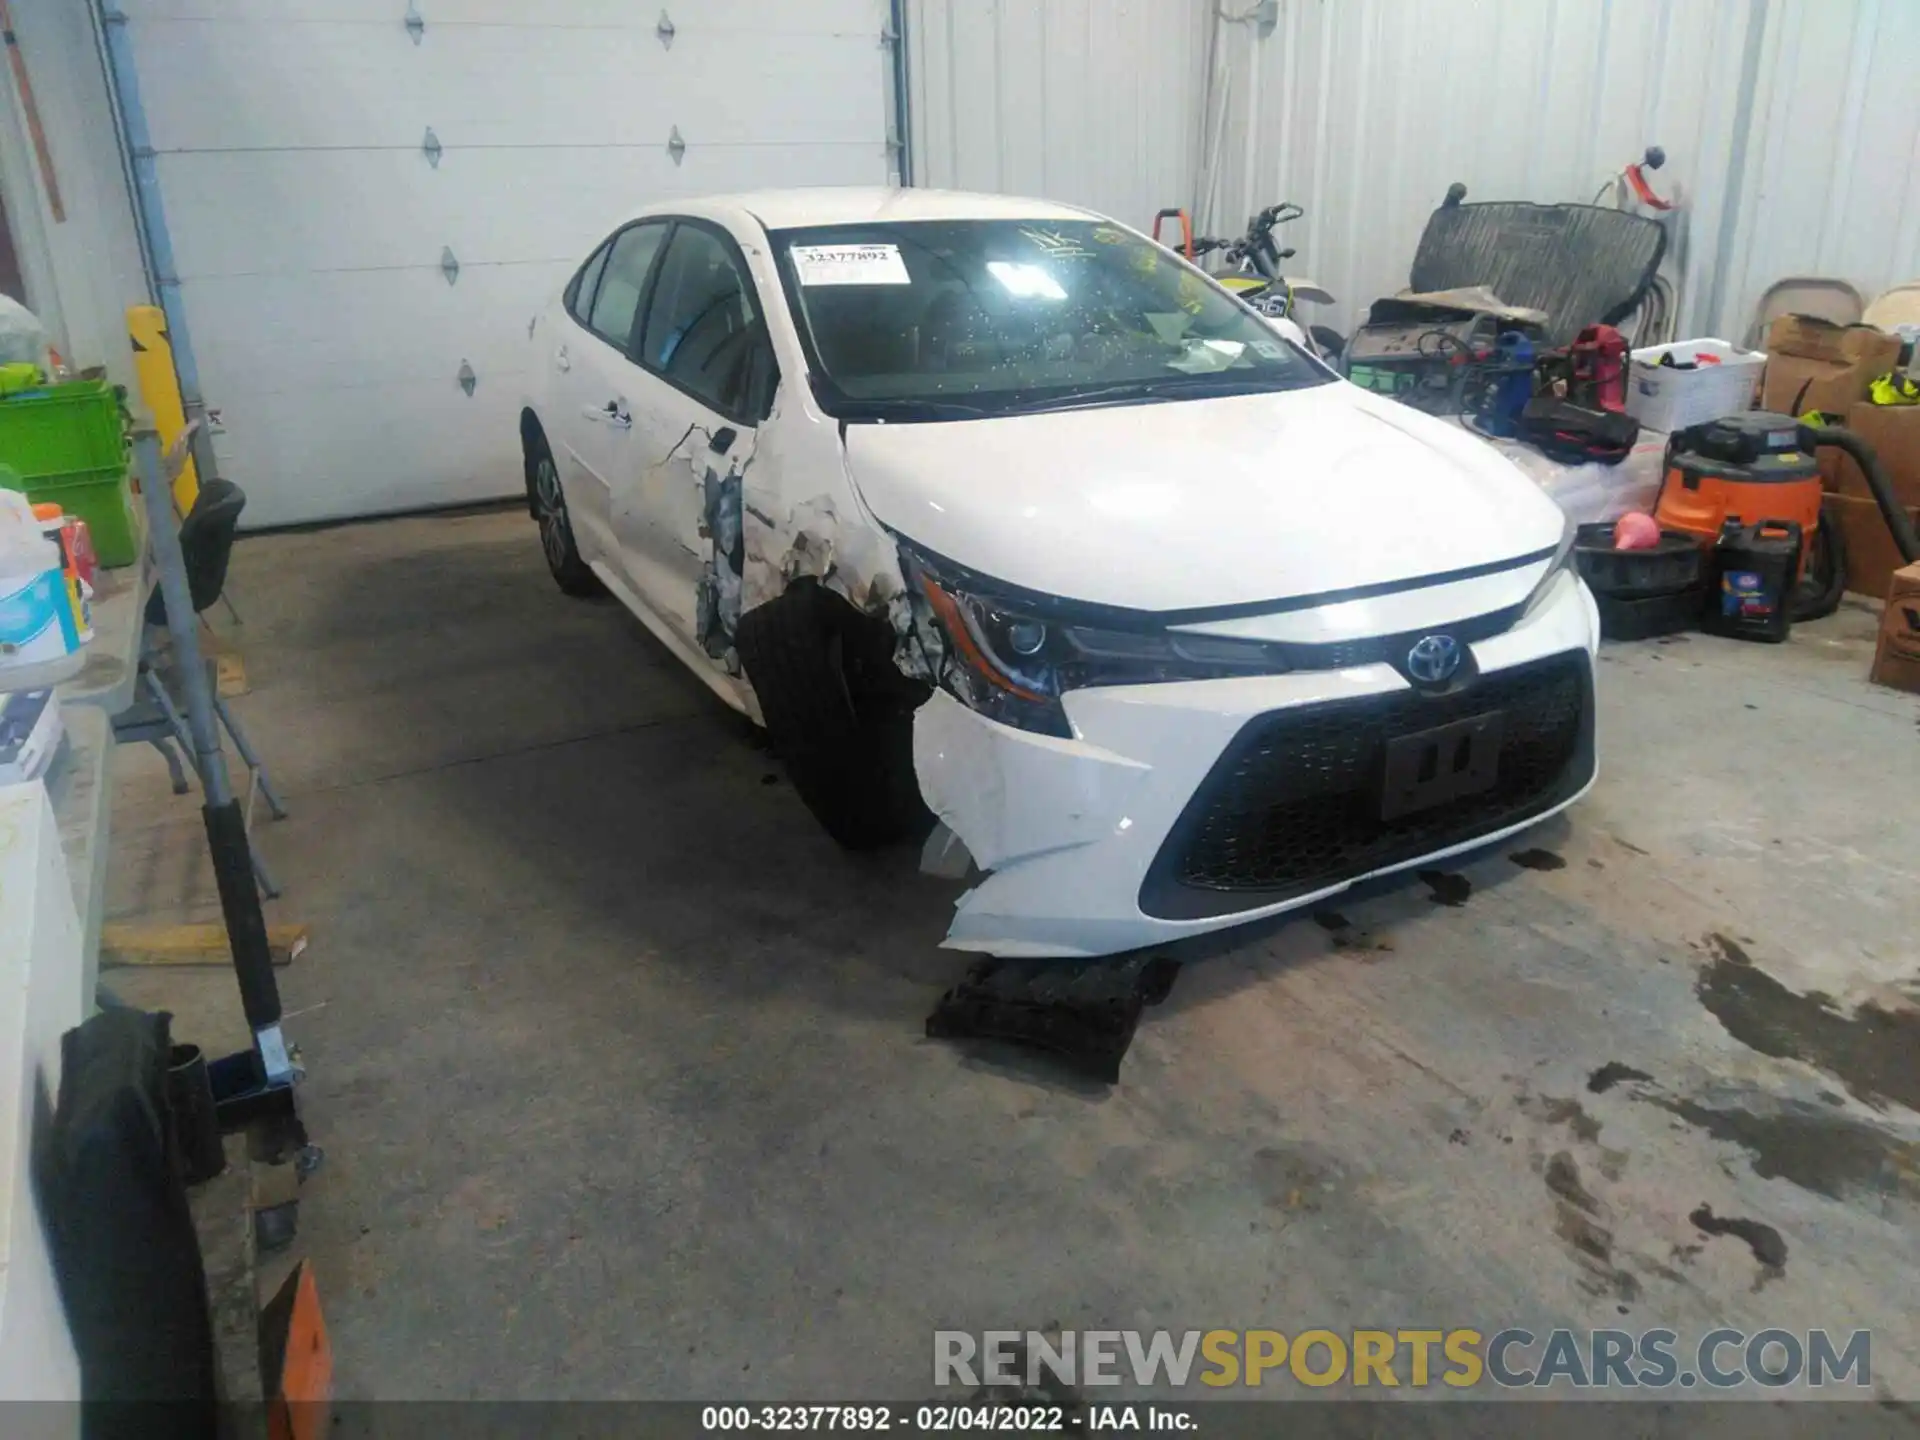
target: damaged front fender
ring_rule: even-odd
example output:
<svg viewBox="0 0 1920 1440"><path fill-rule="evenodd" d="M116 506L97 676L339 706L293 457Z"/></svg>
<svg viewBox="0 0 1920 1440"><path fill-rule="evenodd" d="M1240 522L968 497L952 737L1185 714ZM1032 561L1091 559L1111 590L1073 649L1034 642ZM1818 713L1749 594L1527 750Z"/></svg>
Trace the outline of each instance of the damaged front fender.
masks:
<svg viewBox="0 0 1920 1440"><path fill-rule="evenodd" d="M864 613L884 615L893 596L904 593L905 587L894 542L860 516L847 523L832 494L819 494L793 505L784 505L775 493L747 487L743 515L746 538L746 569L743 578L743 605L748 609L776 598L798 579L811 578Z"/></svg>
<svg viewBox="0 0 1920 1440"><path fill-rule="evenodd" d="M741 520L744 543L740 609L747 612L777 599L798 581L811 580L864 615L886 621L896 637L895 662L903 675L916 681L933 681L936 672L923 650L894 538L863 511L846 467L844 449L825 426L804 438L817 450L832 445L832 455L814 454L814 466L778 463L773 457L752 478L742 477ZM787 498L790 481L776 483L778 477L823 470L833 477L829 487L795 501Z"/></svg>

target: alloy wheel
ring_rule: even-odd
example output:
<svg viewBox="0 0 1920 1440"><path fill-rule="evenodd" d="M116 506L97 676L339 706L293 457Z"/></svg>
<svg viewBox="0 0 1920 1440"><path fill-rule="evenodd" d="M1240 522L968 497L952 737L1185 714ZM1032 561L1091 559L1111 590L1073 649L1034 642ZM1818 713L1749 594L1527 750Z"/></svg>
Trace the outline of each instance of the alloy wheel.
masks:
<svg viewBox="0 0 1920 1440"><path fill-rule="evenodd" d="M534 479L535 496L542 547L549 566L557 572L567 564L570 538L564 499L555 465L550 455L542 455L536 465Z"/></svg>

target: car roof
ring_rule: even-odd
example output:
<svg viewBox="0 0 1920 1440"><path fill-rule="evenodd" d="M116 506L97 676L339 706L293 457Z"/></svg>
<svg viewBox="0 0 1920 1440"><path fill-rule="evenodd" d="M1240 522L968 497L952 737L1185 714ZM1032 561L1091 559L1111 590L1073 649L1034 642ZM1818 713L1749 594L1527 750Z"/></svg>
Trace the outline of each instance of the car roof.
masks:
<svg viewBox="0 0 1920 1440"><path fill-rule="evenodd" d="M925 188L923 187L817 187L759 191L701 197L697 203L701 209L737 208L753 216L769 230L831 225L952 219L1097 219L1093 212L1047 200ZM646 214L672 212L677 206L670 202L647 206Z"/></svg>

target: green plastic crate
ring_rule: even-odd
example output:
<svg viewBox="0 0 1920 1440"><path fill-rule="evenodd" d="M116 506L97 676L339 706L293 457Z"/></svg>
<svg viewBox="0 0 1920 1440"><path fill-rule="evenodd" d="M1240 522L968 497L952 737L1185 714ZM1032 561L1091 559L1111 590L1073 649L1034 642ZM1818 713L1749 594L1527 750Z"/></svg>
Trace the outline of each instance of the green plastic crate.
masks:
<svg viewBox="0 0 1920 1440"><path fill-rule="evenodd" d="M133 518L124 461L101 469L17 481L5 466L0 466L0 484L24 492L32 503L52 503L87 523L97 560L104 568L135 564L139 557L140 533Z"/></svg>
<svg viewBox="0 0 1920 1440"><path fill-rule="evenodd" d="M125 467L127 450L119 397L114 387L103 379L46 386L0 399L0 461L31 483L45 477L69 477L84 472Z"/></svg>

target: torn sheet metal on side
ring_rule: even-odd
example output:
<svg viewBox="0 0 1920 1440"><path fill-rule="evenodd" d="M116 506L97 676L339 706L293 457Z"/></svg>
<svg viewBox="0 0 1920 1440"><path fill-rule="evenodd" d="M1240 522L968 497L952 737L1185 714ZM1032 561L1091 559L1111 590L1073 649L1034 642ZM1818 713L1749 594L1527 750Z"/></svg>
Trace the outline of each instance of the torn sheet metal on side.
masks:
<svg viewBox="0 0 1920 1440"><path fill-rule="evenodd" d="M778 598L795 580L812 579L865 614L886 619L898 637L896 664L910 678L932 680L937 672L922 648L894 541L862 516L842 517L850 503L826 492L786 506L775 491L748 484L743 489L744 566L739 607L747 611Z"/></svg>
<svg viewBox="0 0 1920 1440"><path fill-rule="evenodd" d="M741 609L745 552L742 492L742 466L729 469L724 475L709 463L702 482L703 500L700 532L709 544L697 591L696 635L706 655L720 662L731 676L742 672L734 641Z"/></svg>

